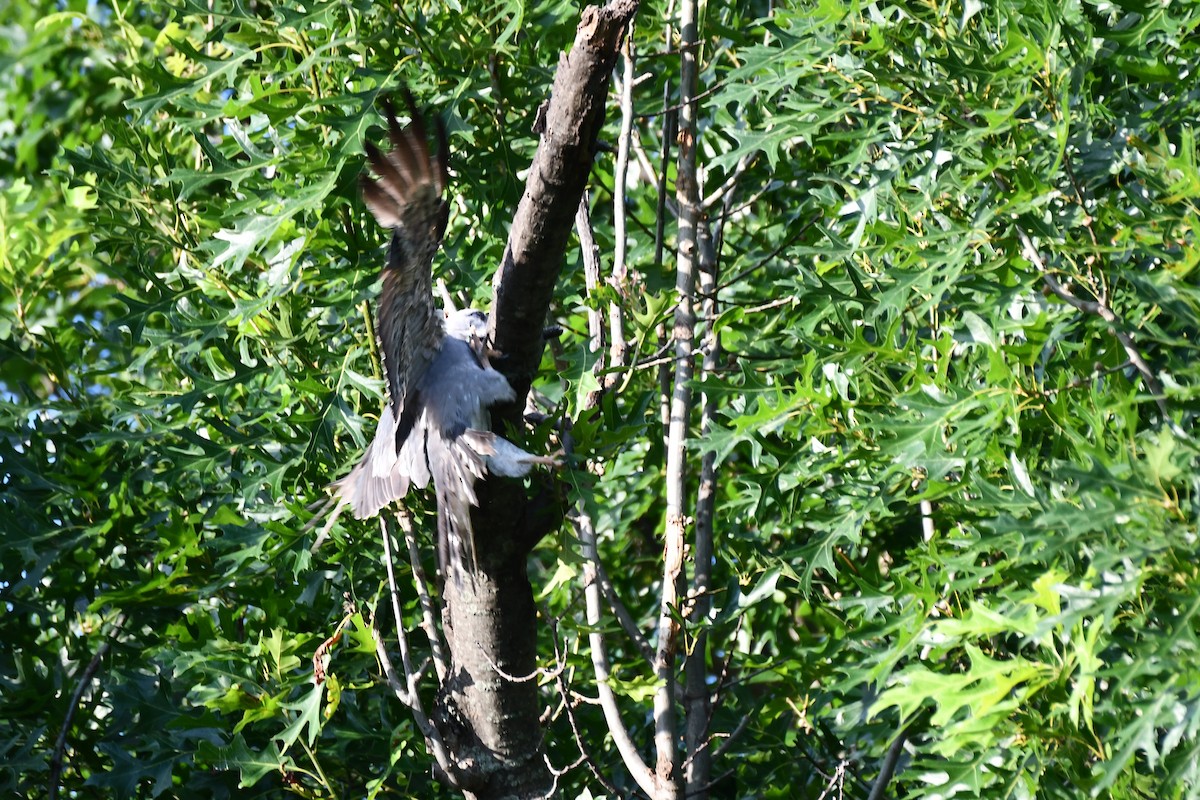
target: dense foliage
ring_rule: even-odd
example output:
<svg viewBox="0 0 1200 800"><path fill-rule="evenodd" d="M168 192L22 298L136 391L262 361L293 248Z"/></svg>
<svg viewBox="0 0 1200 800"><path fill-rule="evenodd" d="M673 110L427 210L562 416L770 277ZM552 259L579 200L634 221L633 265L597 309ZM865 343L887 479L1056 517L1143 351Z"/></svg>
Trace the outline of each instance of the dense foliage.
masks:
<svg viewBox="0 0 1200 800"><path fill-rule="evenodd" d="M720 700L713 721L721 797L866 797L900 731L902 754L889 792L906 797L1200 797L1200 582L1197 535L1200 290L1200 7L1190 4L970 0L949 4L709 3L701 25L701 158L711 226L721 228L716 326L724 355L695 385L717 405L715 429L688 446L717 455L716 580L710 639ZM54 782L83 796L428 796L439 790L409 714L379 682L371 628L377 605L386 630L377 524L346 521L314 556L306 508L364 447L383 384L366 325L383 240L355 194L364 137L379 137L376 101L402 83L448 120L457 193L439 273L459 296L484 305L536 139L529 129L579 17L575 3L412 4L104 3L71 1L0 5L0 431L0 789L8 796L46 796ZM539 392L573 428L577 461L563 489L591 513L614 589L647 631L657 615L663 466L657 326L670 321L675 263L655 253L663 127L679 77L665 2L650 2L638 14L634 133L644 151L625 181L630 278L588 296L577 252L569 255L555 313L567 332L547 353ZM529 572L543 603L545 663L562 647L572 690L593 695L575 540L568 528L536 550ZM594 417L580 409L595 388L585 311L622 304L633 351ZM609 638L627 723L649 748L651 671L614 623ZM604 149L595 167L592 218L606 268L614 247L614 157ZM624 791L631 788L595 707L579 705L580 732L600 772ZM546 679L548 759L561 767L579 756L553 680ZM345 619L325 685L314 684L310 658ZM582 765L559 781L567 796L603 791ZM413 500L422 537L432 529L432 500ZM616 142L621 115L614 94L608 140Z"/></svg>

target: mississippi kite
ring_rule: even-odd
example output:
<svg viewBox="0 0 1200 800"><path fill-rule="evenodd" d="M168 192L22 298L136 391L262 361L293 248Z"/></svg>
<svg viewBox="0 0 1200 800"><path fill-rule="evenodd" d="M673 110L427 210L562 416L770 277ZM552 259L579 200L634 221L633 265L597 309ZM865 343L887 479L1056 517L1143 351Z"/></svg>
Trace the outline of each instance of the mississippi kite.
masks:
<svg viewBox="0 0 1200 800"><path fill-rule="evenodd" d="M377 337L386 375L388 400L382 411L375 437L352 472L332 484L334 509L322 533L327 532L345 505L357 519L369 518L394 501L405 497L411 484L424 489L432 479L436 494L439 562L444 576L451 574L456 579L477 567L470 512L477 503L474 482L488 474L520 478L536 464L558 464L553 458L533 456L490 430L489 406L517 399L506 378L490 365L486 343L487 316L473 308L444 313L434 306L431 266L447 225L449 206L443 194L448 182L446 133L440 118L437 122L437 155L430 156L424 122L407 93L411 122L401 128L389 103L384 103L392 149L385 154L368 141L366 149L374 179L365 174L359 179L363 199L378 222L392 231L376 313Z"/></svg>

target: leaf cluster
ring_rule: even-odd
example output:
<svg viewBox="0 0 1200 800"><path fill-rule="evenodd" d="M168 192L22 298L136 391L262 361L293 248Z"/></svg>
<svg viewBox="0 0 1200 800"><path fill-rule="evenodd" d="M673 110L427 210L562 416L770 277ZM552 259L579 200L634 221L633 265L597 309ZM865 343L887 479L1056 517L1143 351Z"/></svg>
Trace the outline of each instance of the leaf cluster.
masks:
<svg viewBox="0 0 1200 800"><path fill-rule="evenodd" d="M709 226L718 229L716 315L699 321L722 345L715 369L697 373L696 394L714 401L714 424L689 446L716 459L717 518L712 615L687 633L708 635L722 797L820 797L840 775L845 796L866 798L897 736L905 738L891 792L902 797L1195 797L1200 795L1200 585L1196 555L1200 182L1199 11L1189 4L1006 1L984 4L709 3L701 22L701 156ZM484 304L536 139L528 132L578 15L572 3L447 4L83 3L0 6L0 603L0 791L42 797L62 756L61 786L85 797L442 794L410 717L380 683L373 637L390 627L374 524L348 523L314 556L304 510L365 446L382 387L368 329L382 239L355 195L364 137L378 137L376 101L402 83L448 120L457 196L438 273L462 299ZM621 179L607 150L596 158L592 215L605 266L613 249L615 181L625 179L630 281L588 295L577 256L569 255L554 311L566 334L548 348L537 388L572 426L580 463L564 480L595 522L610 580L643 631L657 617L664 502L659 330L673 310L673 224L656 243L659 174L673 197L674 167L658 160L678 78L666 2L643 4L636 29L635 137L648 158ZM571 689L592 695L577 545L566 529L536 550L529 573L547 613L544 662L561 646ZM636 713L653 686L637 645L614 622L605 627L628 725L648 743L653 721ZM629 363L596 375L587 340L587 310L624 309ZM598 708L580 703L576 718L597 769L628 791ZM547 755L558 765L579 757L571 726L548 680ZM314 684L311 657L345 620L325 684ZM1158 399L1116 334L1127 334L1162 386ZM596 788L582 766L561 779L570 797ZM413 501L419 536L432 529L432 502ZM605 378L615 379L593 415L583 407ZM613 106L605 139L617 141L620 110ZM1048 292L1048 275L1082 303Z"/></svg>

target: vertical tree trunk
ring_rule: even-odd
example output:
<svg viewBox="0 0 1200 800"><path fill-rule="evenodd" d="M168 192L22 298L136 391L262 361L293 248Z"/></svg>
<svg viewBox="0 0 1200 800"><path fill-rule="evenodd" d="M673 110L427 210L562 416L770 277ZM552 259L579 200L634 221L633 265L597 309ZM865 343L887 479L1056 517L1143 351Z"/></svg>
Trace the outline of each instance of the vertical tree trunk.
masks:
<svg viewBox="0 0 1200 800"><path fill-rule="evenodd" d="M452 663L451 673L438 696L434 720L454 759L457 782L469 796L484 798L528 798L545 796L554 784L542 756L536 681L530 679L536 667L536 608L526 572L526 557L538 540L562 521L563 508L555 502L552 481L546 478L538 496L530 499L519 482L492 478L476 488L481 503L473 519L480 574L458 584L446 582L443 624ZM512 228L503 261L494 279L493 342L504 357L494 362L515 388L519 402L492 411L496 430L519 429L524 401L542 355L542 332L576 211L587 182L603 117L610 77L622 37L638 6L636 0L616 0L603 7L585 8L572 50L561 59L541 130L542 136Z"/></svg>

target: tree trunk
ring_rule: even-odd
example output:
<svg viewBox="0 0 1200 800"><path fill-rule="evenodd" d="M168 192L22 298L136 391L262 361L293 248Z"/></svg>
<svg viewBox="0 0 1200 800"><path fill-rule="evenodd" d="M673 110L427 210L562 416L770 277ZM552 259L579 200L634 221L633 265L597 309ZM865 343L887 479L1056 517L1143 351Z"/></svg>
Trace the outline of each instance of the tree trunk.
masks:
<svg viewBox="0 0 1200 800"><path fill-rule="evenodd" d="M542 474L538 495L530 499L519 481L491 479L477 486L480 505L473 517L479 569L473 580L446 581L443 623L453 667L437 699L434 720L457 766L455 778L468 796L483 798L545 797L554 783L542 756L538 700L535 680L537 615L525 561L534 544L563 520L563 509L552 479ZM609 82L622 37L637 8L637 0L615 0L602 8L585 8L572 51L562 57L540 130L542 136L512 228L503 261L494 279L493 344L503 356L492 361L516 389L518 403L493 409L493 426L499 431L519 429L524 401L542 356L542 332L577 208L589 175L598 134L602 125Z"/></svg>

